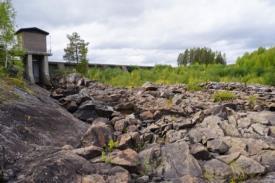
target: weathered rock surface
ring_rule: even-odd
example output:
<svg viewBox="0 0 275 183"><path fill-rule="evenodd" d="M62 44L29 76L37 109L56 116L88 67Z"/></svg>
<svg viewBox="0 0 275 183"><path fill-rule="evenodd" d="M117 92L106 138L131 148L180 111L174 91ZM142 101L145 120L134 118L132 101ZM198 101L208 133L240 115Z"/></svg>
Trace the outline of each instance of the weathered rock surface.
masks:
<svg viewBox="0 0 275 183"><path fill-rule="evenodd" d="M109 141L113 139L113 130L111 126L108 124L110 123L107 119L103 118L97 118L97 119L93 121L93 123L81 139L81 145L85 147L92 145L100 147L104 147Z"/></svg>
<svg viewBox="0 0 275 183"><path fill-rule="evenodd" d="M161 155L159 160L157 160L161 163L157 166L156 170L156 174L161 177L165 177L165 179L171 180L185 176L202 177L202 171L196 159L190 154L188 145L187 143L183 141L179 141L172 144L168 144L162 147L161 148Z"/></svg>
<svg viewBox="0 0 275 183"><path fill-rule="evenodd" d="M33 86L34 94L30 95L18 90L14 91L20 96L20 100L0 104L0 169L0 178L8 182L74 182L85 183L96 182L103 183L136 182L140 183L155 182L192 182L196 183L211 182L275 182L275 115L274 111L275 91L274 87L258 86L246 86L236 83L209 83L201 84L203 90L195 92L187 91L186 85L159 85L147 83L140 88L131 89L115 88L85 79L75 73L56 81L51 95L56 101L49 98L47 91ZM230 90L236 94L236 99L229 102L214 103L213 93L218 90ZM258 96L254 106L248 100L251 95Z"/></svg>

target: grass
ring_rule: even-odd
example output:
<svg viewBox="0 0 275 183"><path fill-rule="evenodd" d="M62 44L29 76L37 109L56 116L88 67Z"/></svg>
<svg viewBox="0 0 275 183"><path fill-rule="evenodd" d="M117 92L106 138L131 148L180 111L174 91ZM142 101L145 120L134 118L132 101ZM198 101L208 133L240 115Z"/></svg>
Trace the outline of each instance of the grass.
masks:
<svg viewBox="0 0 275 183"><path fill-rule="evenodd" d="M104 162L109 164L110 162L111 164L111 160L108 154L104 151L103 151L101 155L101 160Z"/></svg>
<svg viewBox="0 0 275 183"><path fill-rule="evenodd" d="M190 91L198 91L202 90L202 89L201 85L200 87L198 83L191 83L187 84L187 90Z"/></svg>
<svg viewBox="0 0 275 183"><path fill-rule="evenodd" d="M20 78L7 77L6 79L5 77L6 83L7 83L12 86L14 86L21 89L22 90L30 94L32 93L31 89L30 89L24 80Z"/></svg>
<svg viewBox="0 0 275 183"><path fill-rule="evenodd" d="M12 92L12 91L14 87L14 86L9 84L4 80L0 77L0 104L2 104L7 101L12 100L18 100L20 97L16 93Z"/></svg>
<svg viewBox="0 0 275 183"><path fill-rule="evenodd" d="M230 165L230 167L233 173L233 178L232 176L231 181L238 182L240 182L246 180L248 178L246 174L245 174L243 169L235 162L232 162Z"/></svg>
<svg viewBox="0 0 275 183"><path fill-rule="evenodd" d="M257 98L259 98L255 95L252 95L248 97L248 102L249 106L253 108L254 107L255 107L257 103Z"/></svg>
<svg viewBox="0 0 275 183"><path fill-rule="evenodd" d="M218 102L227 101L234 100L236 97L237 96L233 93L229 91L216 91L213 95L214 102Z"/></svg>
<svg viewBox="0 0 275 183"><path fill-rule="evenodd" d="M142 164L142 168L143 172L141 172L145 175L149 175L148 174L153 171L153 168L149 160L147 159L145 160L144 160Z"/></svg>
<svg viewBox="0 0 275 183"><path fill-rule="evenodd" d="M215 181L215 178L213 174L206 171L204 171L203 176L207 181L212 182L214 179Z"/></svg>
<svg viewBox="0 0 275 183"><path fill-rule="evenodd" d="M259 69L256 68L246 69L245 66L240 66L236 64L234 65L196 65L175 67L159 65L151 69L145 69L137 68L130 72L126 72L121 69L117 68L90 68L86 76L90 79L99 81L106 84L118 87L125 87L129 88L142 86L147 81L158 84L177 84L181 83L187 85L187 89L191 91L196 91L201 90L198 84L200 83L212 81L217 82L239 82L247 84L258 84L271 85L275 86L275 67L263 68L263 72L258 72Z"/></svg>
<svg viewBox="0 0 275 183"><path fill-rule="evenodd" d="M173 67L165 65L158 65L151 69L146 69L136 68L130 72L126 72L118 68L105 68L107 69L93 68L89 69L86 75L89 78L95 80L114 86L131 88L132 87L139 87L147 81L158 84L176 84L180 83L187 84L187 88L192 91L196 91L201 89L197 84L210 81L219 82L239 82L247 84L259 84L275 86L275 46L274 48L266 49L261 48L251 53L247 53L237 59L236 64L228 65L215 64L209 65L201 65L197 64L186 66Z"/></svg>
<svg viewBox="0 0 275 183"><path fill-rule="evenodd" d="M170 98L166 100L165 105L167 108L172 108L173 104L172 98Z"/></svg>
<svg viewBox="0 0 275 183"><path fill-rule="evenodd" d="M13 91L15 87L16 88L20 89L30 94L32 94L32 91L28 86L24 79L23 79L21 74L16 76L10 76L7 71L7 70L0 66L0 104L10 100L18 100L20 97Z"/></svg>

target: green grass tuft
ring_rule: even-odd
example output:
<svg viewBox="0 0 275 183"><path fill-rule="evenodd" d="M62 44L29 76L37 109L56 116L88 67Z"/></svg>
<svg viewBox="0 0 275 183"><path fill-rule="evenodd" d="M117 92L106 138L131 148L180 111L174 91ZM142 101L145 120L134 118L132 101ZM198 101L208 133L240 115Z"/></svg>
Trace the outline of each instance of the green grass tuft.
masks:
<svg viewBox="0 0 275 183"><path fill-rule="evenodd" d="M229 91L219 91L215 92L213 96L214 100L214 102L218 102L227 101L234 100L236 97L237 96L233 93Z"/></svg>

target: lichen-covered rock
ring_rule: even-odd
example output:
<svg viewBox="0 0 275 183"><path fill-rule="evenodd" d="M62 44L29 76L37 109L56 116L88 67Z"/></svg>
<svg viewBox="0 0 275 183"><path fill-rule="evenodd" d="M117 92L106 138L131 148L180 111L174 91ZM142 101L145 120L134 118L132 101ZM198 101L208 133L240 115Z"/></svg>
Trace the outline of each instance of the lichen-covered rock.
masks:
<svg viewBox="0 0 275 183"><path fill-rule="evenodd" d="M211 159L213 160L207 161L204 165L204 177L209 180L207 181L214 182L218 180L218 182L224 182L224 183L228 182L232 174L232 171L228 165L216 159Z"/></svg>
<svg viewBox="0 0 275 183"><path fill-rule="evenodd" d="M237 160L232 163L231 164L231 168L233 172L234 176L241 177L239 176L247 177L245 176L249 177L254 176L261 175L266 173L266 168L256 161L252 159L245 156L241 155Z"/></svg>
<svg viewBox="0 0 275 183"><path fill-rule="evenodd" d="M108 157L111 164L118 165L123 167L131 171L136 171L138 166L140 162L139 163L139 158L137 152L129 148L128 149L122 150L123 151L117 150L111 153L109 157Z"/></svg>
<svg viewBox="0 0 275 183"><path fill-rule="evenodd" d="M166 146L161 147L161 157L160 164L157 168L156 170L158 175L169 179L178 178L182 177L186 175L190 175L196 177L201 177L202 175L202 171L197 161L196 160L190 153L188 144L183 141L179 141L174 143L165 145Z"/></svg>
<svg viewBox="0 0 275 183"><path fill-rule="evenodd" d="M91 146L80 148L72 150L72 152L87 159L91 159L96 157L100 155L101 155L101 154L103 150L102 148L91 145Z"/></svg>
<svg viewBox="0 0 275 183"><path fill-rule="evenodd" d="M229 146L224 142L220 139L214 139L212 140L211 140L207 142L207 146L208 150L215 153L224 154L229 150Z"/></svg>
<svg viewBox="0 0 275 183"><path fill-rule="evenodd" d="M81 144L83 147L92 146L90 145L101 147L103 147L108 144L109 141L113 139L113 130L109 124L110 123L107 119L101 118L97 118L99 119L94 120L92 125L91 126L84 135L81 139Z"/></svg>

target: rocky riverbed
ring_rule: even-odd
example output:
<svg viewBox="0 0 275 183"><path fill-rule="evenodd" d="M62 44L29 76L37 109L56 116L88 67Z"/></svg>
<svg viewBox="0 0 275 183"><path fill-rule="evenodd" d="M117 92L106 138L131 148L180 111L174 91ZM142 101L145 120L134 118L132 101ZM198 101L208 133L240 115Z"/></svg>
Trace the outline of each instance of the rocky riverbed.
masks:
<svg viewBox="0 0 275 183"><path fill-rule="evenodd" d="M55 81L54 88L51 92L51 96L54 100L47 97L48 93L37 88L38 94L30 96L19 103L6 104L1 109L0 115L1 129L0 141L6 152L2 159L3 180L10 182L66 182L89 183L124 183L128 182L145 183L150 182L195 183L211 182L216 183L224 182L269 183L275 183L275 88L263 86L247 86L236 83L209 83L201 84L202 91L188 91L186 85L157 85L146 83L141 88L129 89L115 88L89 80L74 74ZM213 94L220 90L230 90L236 97L231 100L214 102Z"/></svg>

